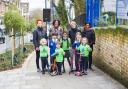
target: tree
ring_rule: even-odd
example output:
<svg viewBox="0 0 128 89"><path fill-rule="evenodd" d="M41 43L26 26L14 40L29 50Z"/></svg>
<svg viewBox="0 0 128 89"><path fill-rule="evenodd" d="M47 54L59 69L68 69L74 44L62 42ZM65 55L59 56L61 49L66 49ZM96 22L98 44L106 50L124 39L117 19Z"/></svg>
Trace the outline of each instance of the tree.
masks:
<svg viewBox="0 0 128 89"><path fill-rule="evenodd" d="M12 66L13 64L13 59L15 52L15 47L16 49L15 44L15 36L16 32L21 32L19 33L23 34L23 31L24 27L25 29L25 25L26 23L24 17L21 16L17 8L14 7L16 6L10 6L11 10L10 8L5 14L4 17L4 21L6 29L6 33L7 31L10 35L11 32L12 40ZM22 38L23 38L23 35L22 34Z"/></svg>
<svg viewBox="0 0 128 89"><path fill-rule="evenodd" d="M75 7L75 13L76 17L81 15L85 13L86 2L85 1L87 0L71 0L73 3Z"/></svg>
<svg viewBox="0 0 128 89"><path fill-rule="evenodd" d="M64 2L64 0L59 0L59 3L57 7L56 8L57 13L61 22L61 26L62 26L64 30L68 24L68 20L66 8Z"/></svg>

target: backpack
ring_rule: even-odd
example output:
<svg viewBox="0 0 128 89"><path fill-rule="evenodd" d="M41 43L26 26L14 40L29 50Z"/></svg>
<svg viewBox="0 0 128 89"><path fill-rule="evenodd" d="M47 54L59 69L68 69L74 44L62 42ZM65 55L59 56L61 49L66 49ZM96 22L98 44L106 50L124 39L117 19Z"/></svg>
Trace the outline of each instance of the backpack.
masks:
<svg viewBox="0 0 128 89"><path fill-rule="evenodd" d="M70 47L69 42L70 44L69 40L70 41L69 37L67 40L66 38L67 44L67 48L69 48ZM63 45L63 36L62 39L61 48Z"/></svg>

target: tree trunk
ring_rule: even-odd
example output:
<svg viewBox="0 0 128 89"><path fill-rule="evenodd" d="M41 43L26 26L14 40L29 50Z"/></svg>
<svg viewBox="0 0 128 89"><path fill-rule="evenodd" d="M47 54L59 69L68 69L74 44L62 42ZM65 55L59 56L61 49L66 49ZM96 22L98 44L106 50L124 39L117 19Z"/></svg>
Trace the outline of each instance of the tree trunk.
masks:
<svg viewBox="0 0 128 89"><path fill-rule="evenodd" d="M23 29L21 29L21 46L23 50L24 44L24 36Z"/></svg>
<svg viewBox="0 0 128 89"><path fill-rule="evenodd" d="M14 33L14 29L12 27L12 35L11 33L12 37L12 66L14 65L14 61L13 58L14 60L15 48L15 40Z"/></svg>

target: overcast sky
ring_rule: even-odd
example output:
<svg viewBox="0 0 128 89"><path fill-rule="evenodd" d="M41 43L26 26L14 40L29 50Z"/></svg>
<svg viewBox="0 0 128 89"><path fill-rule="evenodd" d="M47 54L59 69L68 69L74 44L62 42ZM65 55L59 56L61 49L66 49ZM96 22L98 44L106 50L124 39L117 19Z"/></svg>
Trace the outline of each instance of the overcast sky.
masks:
<svg viewBox="0 0 128 89"><path fill-rule="evenodd" d="M30 4L30 10L38 8L44 8L45 6L45 0L28 0ZM115 11L116 7L115 8L116 2L116 0L103 0L105 1L104 4L104 10L107 11ZM50 0L46 0L48 1Z"/></svg>
<svg viewBox="0 0 128 89"><path fill-rule="evenodd" d="M28 0L30 4L30 10L38 8L44 8L45 6L45 0ZM49 0L47 0L47 1L48 1Z"/></svg>

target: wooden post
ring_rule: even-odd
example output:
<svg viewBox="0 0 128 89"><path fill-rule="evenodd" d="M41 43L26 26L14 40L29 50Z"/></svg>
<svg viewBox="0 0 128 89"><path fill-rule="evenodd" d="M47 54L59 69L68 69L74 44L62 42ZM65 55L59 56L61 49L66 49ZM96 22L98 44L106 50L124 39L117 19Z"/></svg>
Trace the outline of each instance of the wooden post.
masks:
<svg viewBox="0 0 128 89"><path fill-rule="evenodd" d="M15 48L15 42L14 33L14 29L12 27L12 35L11 33L12 37L12 66L14 65L14 61L13 58L14 60Z"/></svg>

